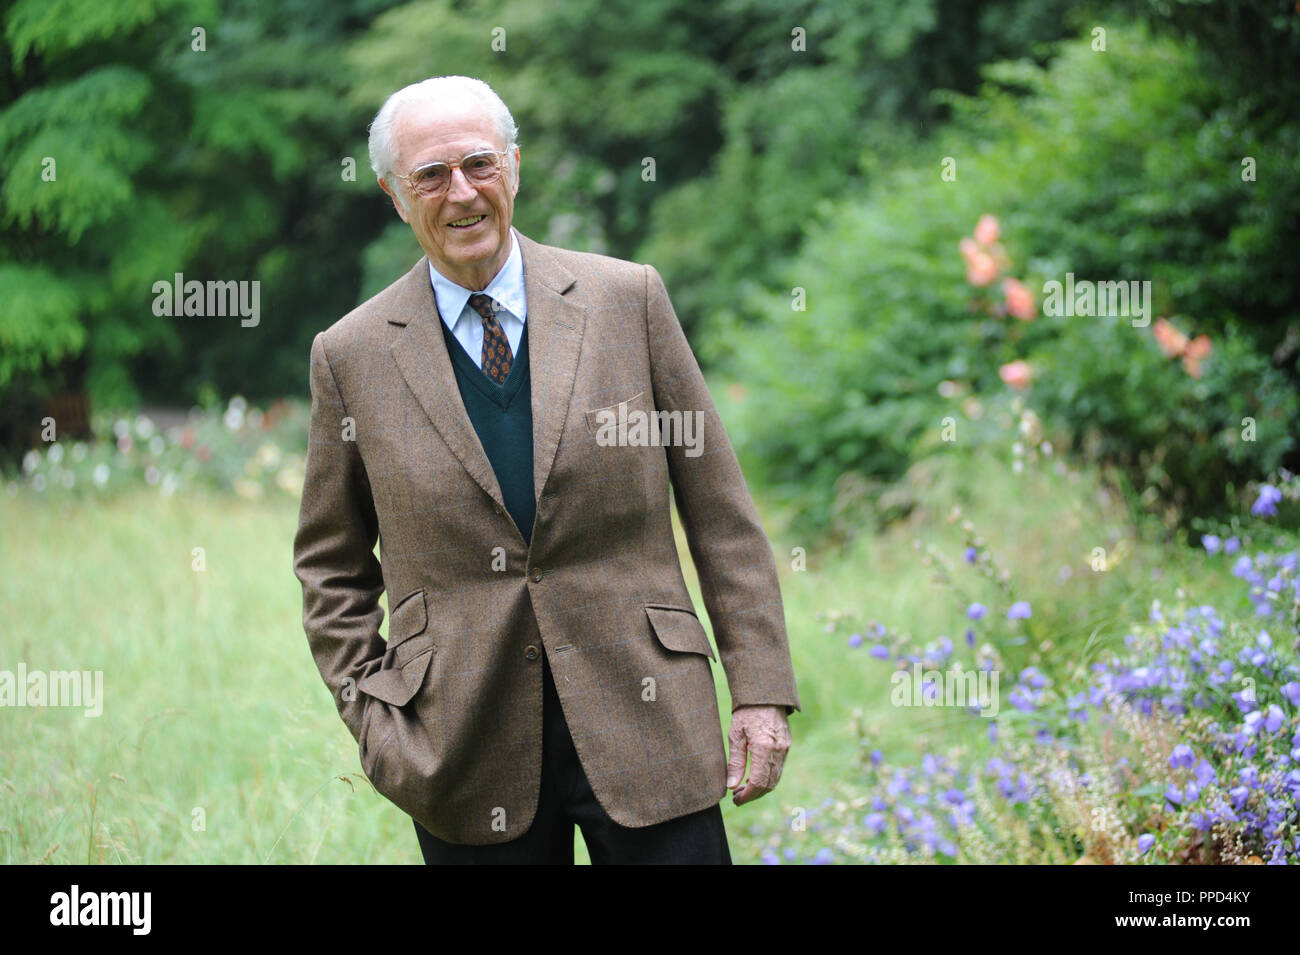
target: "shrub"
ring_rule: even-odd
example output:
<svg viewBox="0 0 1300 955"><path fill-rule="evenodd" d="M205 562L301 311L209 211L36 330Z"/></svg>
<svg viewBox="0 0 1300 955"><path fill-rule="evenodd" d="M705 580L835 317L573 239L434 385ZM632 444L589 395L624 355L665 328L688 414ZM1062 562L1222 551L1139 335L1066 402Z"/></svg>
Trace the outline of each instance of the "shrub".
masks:
<svg viewBox="0 0 1300 955"><path fill-rule="evenodd" d="M835 630L851 630L848 653L867 653L871 671L889 663L909 681L908 668L1007 674L1011 689L955 711L975 715L998 704L985 734L954 734L968 742L922 756L918 764L890 765L862 734L863 780L827 798L806 829L773 835L764 854L765 861L971 862L982 863L1300 863L1300 640L1300 552L1262 526L1243 539L1207 540L1205 560L1219 563L1247 586L1250 598L1217 608L1180 591L1171 602L1153 601L1147 619L1131 621L1123 648L1090 661L1044 653L1039 665L1007 666L1025 636L1046 651L1052 635L1029 631L1032 604L1001 586L989 586L987 602L970 604L971 629L961 642L943 638L921 645L895 629L838 618ZM1268 517L1282 501L1300 501L1300 479L1289 474L1262 487L1255 511ZM991 555L975 543L973 530L965 558L977 580L1004 581ZM908 705L922 705L938 691L924 682Z"/></svg>

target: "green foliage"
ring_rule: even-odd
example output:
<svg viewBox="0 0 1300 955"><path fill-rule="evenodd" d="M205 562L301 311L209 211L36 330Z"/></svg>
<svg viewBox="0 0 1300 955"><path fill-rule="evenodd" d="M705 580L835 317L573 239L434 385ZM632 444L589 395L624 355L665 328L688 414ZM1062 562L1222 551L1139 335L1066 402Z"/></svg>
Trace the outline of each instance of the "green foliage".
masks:
<svg viewBox="0 0 1300 955"><path fill-rule="evenodd" d="M762 477L772 481L815 528L830 528L837 509L837 485L880 487L898 478L956 408L939 391L1000 391L999 367L1017 358L1028 361L1035 373L1029 404L1050 411L1048 426L1076 442L1098 435L1090 446L1129 469L1145 501L1182 520L1221 503L1228 484L1295 459L1296 364L1273 367L1296 317L1297 279L1286 272L1298 216L1283 220L1275 207L1289 207L1291 183L1300 182L1300 153L1290 149L1298 127L1250 126L1249 139L1271 176L1268 190L1241 179L1240 138L1206 133L1231 112L1193 52L1169 40L1112 26L1107 53L1093 51L1089 38L1064 44L1050 68L1020 61L993 66L978 97L944 96L954 109L954 122L939 135L812 231L785 275L787 288L806 289L808 312L792 312L788 291L767 299L762 328L735 338L734 375L749 387L737 439ZM988 291L972 290L963 279L956 244L985 212L1000 217L1012 275L1023 280L1039 301L1046 280L1144 280L1152 283L1153 316L1179 314L1175 324L1188 335L1208 334L1214 346L1198 381L1161 355L1150 334L1123 319L1044 317L1027 324L990 313ZM1256 441L1240 441L1243 417L1257 419ZM958 445L979 431L957 414ZM942 158L956 159L956 182L940 177Z"/></svg>
<svg viewBox="0 0 1300 955"><path fill-rule="evenodd" d="M120 409L144 398L187 399L205 387L263 397L304 390L305 356L318 324L299 320L328 301L350 303L358 279L360 251L373 231L357 185L339 174L360 116L338 108L344 83L332 61L355 24L348 17L376 10L375 0L355 0L326 13L301 0L269 9L250 0L143 0L105 5L89 0L21 0L7 9L0 38L0 89L0 149L7 173L0 188L0 288L5 306L0 318L0 397L18 407L59 391L88 391L95 406ZM222 322L154 316L152 285L179 272L188 278L262 281L265 321L252 330ZM0 447L26 440L32 422L16 429L7 419Z"/></svg>

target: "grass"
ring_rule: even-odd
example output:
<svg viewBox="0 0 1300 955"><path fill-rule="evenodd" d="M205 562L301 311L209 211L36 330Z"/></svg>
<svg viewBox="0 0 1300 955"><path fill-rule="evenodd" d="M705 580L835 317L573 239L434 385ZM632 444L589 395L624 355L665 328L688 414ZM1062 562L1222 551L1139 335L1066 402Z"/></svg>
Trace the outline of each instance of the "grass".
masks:
<svg viewBox="0 0 1300 955"><path fill-rule="evenodd" d="M0 626L0 668L103 670L105 707L99 719L61 708L8 708L0 717L0 861L7 863L419 863L411 820L373 791L361 772L355 747L314 667L301 626L301 591L291 569L297 502L285 496L257 502L199 494L170 499L143 489L104 501L42 498L26 490L0 500L0 604L9 610ZM803 711L790 720L795 743L778 790L742 808L723 802L736 863L754 863L767 834L790 823L795 808L820 805L840 782L853 782L860 742L853 725L858 711L870 745L899 761L935 742L973 731L944 709L891 707L887 667L845 644L851 626L828 627L830 611L900 627L919 636L962 635L964 602L990 593L936 585L911 543L918 539L954 561L961 581L963 532L948 516L957 504L1011 572L1016 594L1034 602L1027 661L1045 638L1053 643L1043 662L1123 639L1124 621L1144 614L1151 597L1192 582L1211 600L1218 585L1181 550L1139 540L1125 510L1101 491L1095 474L1049 463L1017 474L992 456L953 455L919 463L907 479L918 505L907 521L840 552L820 549L758 499L777 557ZM1097 545L1126 556L1105 574L1091 571L1089 557ZM707 617L679 527L681 557L702 620ZM806 549L807 569L794 570L792 552ZM587 861L580 837L575 855Z"/></svg>

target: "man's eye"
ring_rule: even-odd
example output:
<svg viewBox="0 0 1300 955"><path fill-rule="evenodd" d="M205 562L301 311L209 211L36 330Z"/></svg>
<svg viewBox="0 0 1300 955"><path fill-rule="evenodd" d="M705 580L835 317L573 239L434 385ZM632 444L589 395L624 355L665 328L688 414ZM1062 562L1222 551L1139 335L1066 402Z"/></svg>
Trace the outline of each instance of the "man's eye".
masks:
<svg viewBox="0 0 1300 955"><path fill-rule="evenodd" d="M492 163L492 158L485 155L468 157L463 164L468 171L479 171L488 168Z"/></svg>
<svg viewBox="0 0 1300 955"><path fill-rule="evenodd" d="M447 167L442 165L437 165L422 168L416 171L413 176L413 181L420 183L431 182L436 181L444 175Z"/></svg>

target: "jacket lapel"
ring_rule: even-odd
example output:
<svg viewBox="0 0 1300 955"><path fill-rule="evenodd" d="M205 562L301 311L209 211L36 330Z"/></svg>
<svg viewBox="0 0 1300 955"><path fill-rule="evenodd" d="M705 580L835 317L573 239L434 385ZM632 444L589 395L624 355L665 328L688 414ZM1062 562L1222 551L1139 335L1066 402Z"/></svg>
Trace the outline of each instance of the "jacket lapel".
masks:
<svg viewBox="0 0 1300 955"><path fill-rule="evenodd" d="M543 246L517 232L523 264L527 313L525 332L529 345L529 364L534 443L535 496L539 499L553 464L572 395L585 324L585 309L565 295L575 287L575 277ZM389 307L388 322L405 327L389 348L405 381L434 427L468 473L499 506L505 507L499 484L463 404L441 329L435 298L428 276L428 258L423 256L398 284Z"/></svg>

